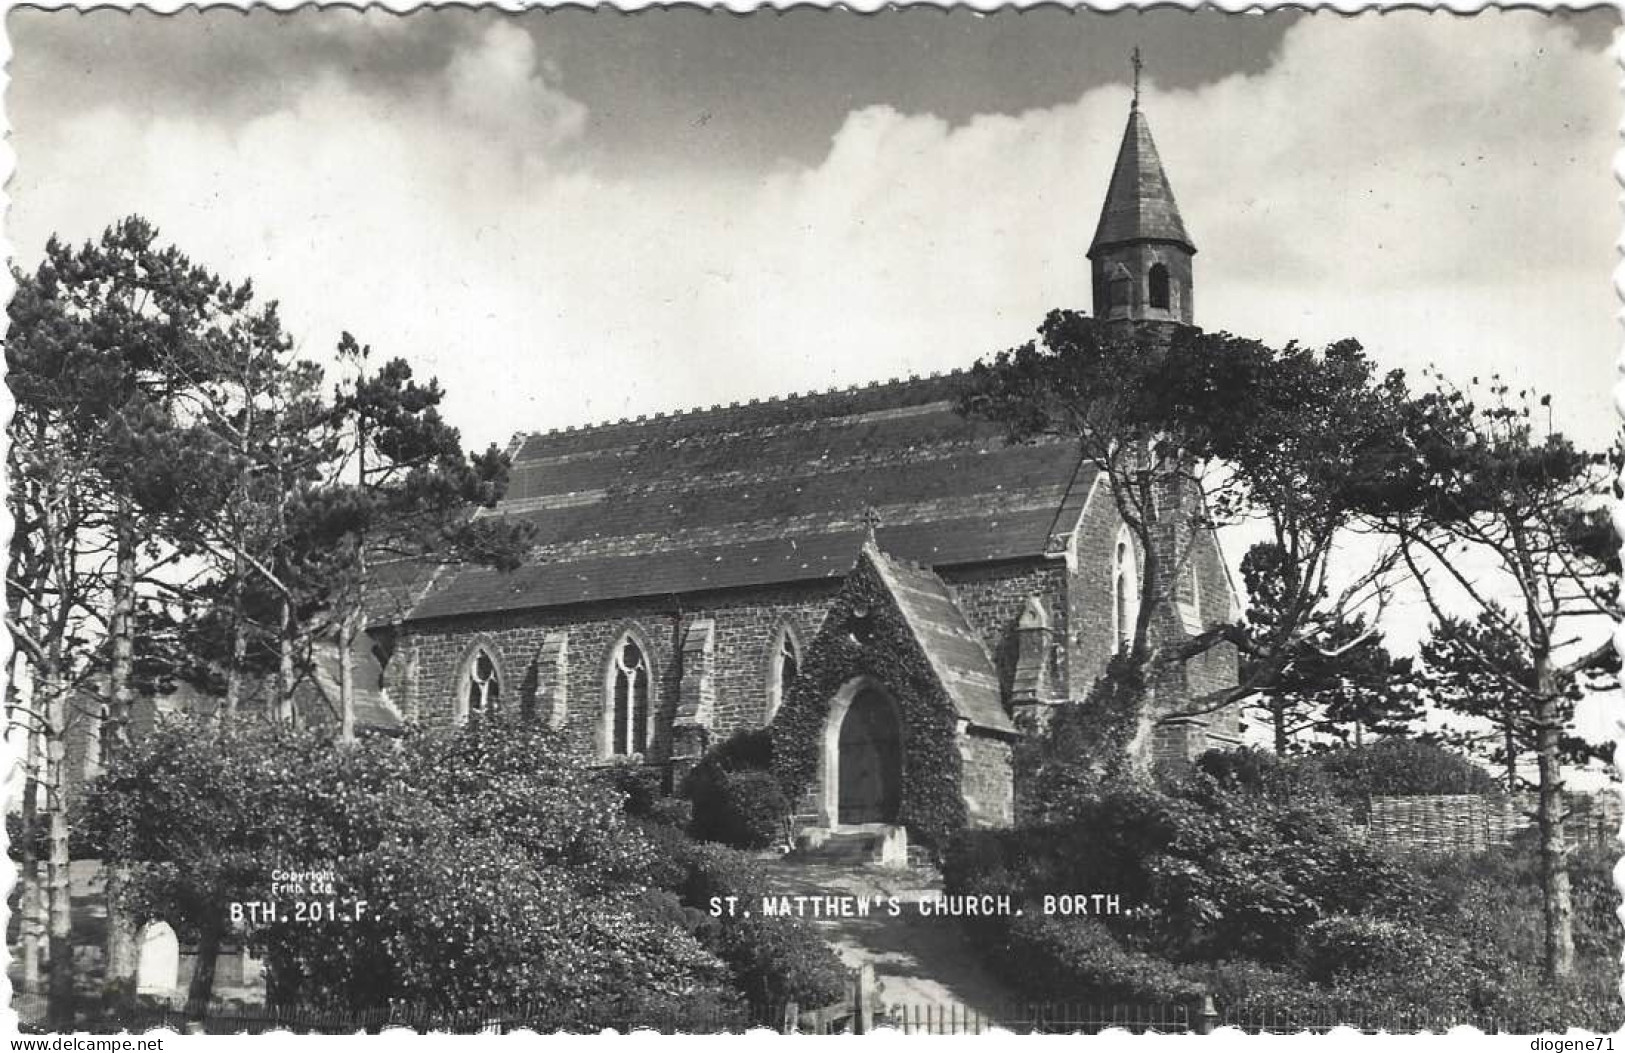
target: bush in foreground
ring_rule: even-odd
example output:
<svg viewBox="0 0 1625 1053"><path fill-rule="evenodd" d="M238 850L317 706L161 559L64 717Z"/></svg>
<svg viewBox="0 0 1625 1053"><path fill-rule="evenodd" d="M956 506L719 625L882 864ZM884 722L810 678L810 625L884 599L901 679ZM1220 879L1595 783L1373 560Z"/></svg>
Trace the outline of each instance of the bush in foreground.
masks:
<svg viewBox="0 0 1625 1053"><path fill-rule="evenodd" d="M1022 917L973 919L974 940L998 971L1038 997L1078 1001L1160 1003L1208 992L1241 1024L1286 1028L1369 1022L1400 1030L1466 1023L1524 1032L1581 1027L1611 1032L1625 1019L1615 985L1622 942L1609 852L1579 851L1570 856L1579 965L1575 978L1555 983L1542 981L1539 909L1509 909L1509 904L1539 904L1538 855L1521 842L1479 855L1405 856L1367 844L1332 792L1326 772L1280 764L1268 755L1230 755L1192 775L1099 785L1067 803L1066 820L1021 829L964 831L947 848L943 873L950 893L1005 894L1027 907ZM1126 914L1091 917L1043 917L1035 904L1044 894L1118 893ZM1361 783L1398 789L1399 781Z"/></svg>
<svg viewBox="0 0 1625 1053"><path fill-rule="evenodd" d="M1399 864L1355 837L1334 801L1316 796L1283 797L1230 790L1206 775L1195 773L1160 783L1119 783L1073 805L1071 821L1040 827L965 832L950 846L944 861L944 877L951 892L1004 892L1031 903L1046 895L1081 891L1117 894L1127 915L1102 917L1101 922L1129 946L1179 962L1240 956L1276 963L1292 957L1302 928L1329 914L1404 913L1419 895L1418 885Z"/></svg>
<svg viewBox="0 0 1625 1053"><path fill-rule="evenodd" d="M672 846L680 853L682 876L674 890L680 902L699 918L695 931L702 943L729 966L735 986L755 1003L776 1006L792 1002L808 1008L831 1004L845 995L848 972L810 924L796 918L762 917L758 904L761 894L770 891L766 874L746 855L716 844L692 843ZM738 897L740 914L713 917L710 912L713 898Z"/></svg>
<svg viewBox="0 0 1625 1053"><path fill-rule="evenodd" d="M692 804L689 832L694 838L746 849L765 848L778 844L783 838L791 807L776 777L771 772L771 742L765 729L752 729L730 736L707 753L686 779L682 792Z"/></svg>
<svg viewBox="0 0 1625 1053"><path fill-rule="evenodd" d="M342 748L286 726L243 721L220 728L188 719L167 722L123 753L86 796L87 829L94 831L106 859L130 866L129 904L139 918L164 917L206 949L231 929L227 904L272 898L272 871L335 870L336 908L349 912L362 899L367 909L355 920L312 922L286 915L248 933L247 940L264 954L276 1001L359 1010L397 1001L451 1012L527 999L577 1007L586 1025L600 1012L625 1013L628 997L644 1008L694 1003L722 1011L741 1003L728 969L682 922L643 894L662 866L654 845L599 780L589 776L555 734L534 724L488 718L457 729L412 732L397 742L366 740Z"/></svg>

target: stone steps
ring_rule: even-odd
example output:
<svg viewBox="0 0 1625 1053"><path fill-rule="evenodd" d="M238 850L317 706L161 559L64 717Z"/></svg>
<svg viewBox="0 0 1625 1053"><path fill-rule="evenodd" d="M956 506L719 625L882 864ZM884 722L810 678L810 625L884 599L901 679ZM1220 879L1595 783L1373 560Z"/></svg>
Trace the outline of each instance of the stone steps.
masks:
<svg viewBox="0 0 1625 1053"><path fill-rule="evenodd" d="M821 862L868 862L877 857L882 837L874 834L837 835L829 837L816 847L809 847L804 852L804 857Z"/></svg>
<svg viewBox="0 0 1625 1053"><path fill-rule="evenodd" d="M869 827L853 829L831 829L819 826L808 826L798 830L793 858L810 862L850 865L873 864L905 866L908 860L907 831L897 826L876 824Z"/></svg>

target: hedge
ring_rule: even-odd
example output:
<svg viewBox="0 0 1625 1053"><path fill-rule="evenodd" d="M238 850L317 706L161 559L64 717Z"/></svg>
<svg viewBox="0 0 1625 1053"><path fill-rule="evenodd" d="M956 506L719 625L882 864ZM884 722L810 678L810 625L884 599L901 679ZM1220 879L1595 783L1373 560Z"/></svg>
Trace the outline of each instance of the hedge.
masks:
<svg viewBox="0 0 1625 1053"><path fill-rule="evenodd" d="M671 846L681 855L681 878L673 891L696 920L695 933L702 944L728 966L735 986L756 1004L778 1006L792 1001L809 1008L830 1004L845 996L848 973L811 925L798 918L766 918L748 905L770 890L765 873L746 855L719 845L692 843ZM711 900L738 897L740 914L711 916Z"/></svg>

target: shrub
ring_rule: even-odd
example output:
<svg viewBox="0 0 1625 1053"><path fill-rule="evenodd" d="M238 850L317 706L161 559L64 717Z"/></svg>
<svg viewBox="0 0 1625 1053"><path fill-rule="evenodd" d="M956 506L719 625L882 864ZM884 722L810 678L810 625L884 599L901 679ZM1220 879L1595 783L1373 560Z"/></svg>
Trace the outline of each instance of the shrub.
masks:
<svg viewBox="0 0 1625 1053"><path fill-rule="evenodd" d="M1209 750L1197 758L1196 767L1226 790L1272 794L1278 796L1301 794L1328 795L1334 789L1319 769L1301 758L1283 758L1271 751L1250 746L1235 749Z"/></svg>
<svg viewBox="0 0 1625 1053"><path fill-rule="evenodd" d="M1424 969L1443 941L1439 936L1405 922L1366 916L1335 915L1313 923L1305 929L1302 941L1302 962L1305 976L1315 982L1329 984L1346 975L1393 968Z"/></svg>
<svg viewBox="0 0 1625 1053"><path fill-rule="evenodd" d="M637 818L648 818L661 800L665 800L665 774L663 769L638 763L614 763L597 770L597 777L625 798L624 809L627 815Z"/></svg>
<svg viewBox="0 0 1625 1053"><path fill-rule="evenodd" d="M829 1005L845 997L849 973L808 924L792 918L765 918L754 916L721 926L718 940L710 945L713 952L729 965L735 986L757 1005L777 1006L792 1002L812 1008Z"/></svg>
<svg viewBox="0 0 1625 1053"><path fill-rule="evenodd" d="M1419 855L1411 860L1429 893L1427 904L1419 917L1460 937L1478 956L1517 968L1538 968L1543 956L1539 850L1530 842L1520 841L1484 852ZM1605 848L1589 848L1571 852L1568 863L1573 911L1575 946L1581 972L1616 974L1624 933L1614 912L1620 900L1612 876L1615 857ZM1508 902L1528 906L1506 910Z"/></svg>
<svg viewBox="0 0 1625 1053"><path fill-rule="evenodd" d="M1411 796L1437 794L1491 794L1500 792L1501 786L1490 773L1462 755L1433 743L1404 738L1387 738L1368 746L1338 748L1306 758L1300 762L1301 767L1319 772L1339 798L1356 801L1371 796Z"/></svg>
<svg viewBox="0 0 1625 1053"><path fill-rule="evenodd" d="M500 841L450 837L419 844L391 844L347 862L344 876L346 892L370 904L362 919L338 927L285 924L270 926L256 937L283 983L293 981L302 1000L321 1000L357 1008L402 1001L443 1010L469 1008L522 997L541 1004L566 1005L610 1003L630 991L645 999L724 998L732 985L725 965L658 902L627 891L614 898L580 893L560 870L537 868Z"/></svg>
<svg viewBox="0 0 1625 1053"><path fill-rule="evenodd" d="M752 728L738 731L724 739L707 752L704 761L725 771L732 772L749 770L768 771L772 766L772 732L767 728Z"/></svg>
<svg viewBox="0 0 1625 1053"><path fill-rule="evenodd" d="M1042 834L1029 827L1007 830L975 829L963 831L951 840L944 850L941 865L945 888L955 892L1026 895L1029 882L1019 862L1012 857L1025 845L1041 843Z"/></svg>
<svg viewBox="0 0 1625 1053"><path fill-rule="evenodd" d="M1042 727L1028 726L1022 730L1030 732L1014 744L1013 760L1016 791L1015 807L1017 822L1022 825L1047 825L1071 819L1075 807L1124 774L1128 750L1145 697L1137 665L1120 657L1113 659L1104 675L1093 684L1086 699L1055 707Z"/></svg>
<svg viewBox="0 0 1625 1053"><path fill-rule="evenodd" d="M848 973L812 927L798 918L765 918L752 906L767 889L766 874L747 856L719 845L690 843L681 849L683 877L675 887L680 902L691 911L699 940L729 966L734 986L762 1004L778 1005L793 1001L808 1008L830 1004L844 996ZM713 898L724 899L738 896L740 913L713 918L709 912Z"/></svg>
<svg viewBox="0 0 1625 1053"><path fill-rule="evenodd" d="M1186 967L1185 975L1214 997L1217 1003L1229 1008L1254 1006L1276 1012L1291 1013L1298 1010L1313 1009L1324 1002L1325 992L1307 983L1296 972L1264 965L1245 959L1219 961Z"/></svg>
<svg viewBox="0 0 1625 1053"><path fill-rule="evenodd" d="M652 802L644 819L651 824L684 831L690 827L693 819L693 805L689 800L679 797L664 797Z"/></svg>
<svg viewBox="0 0 1625 1053"><path fill-rule="evenodd" d="M693 907L704 908L713 897L748 896L760 894L767 886L766 874L755 861L741 853L717 844L687 842L683 845L673 847L682 866L680 883L673 887L682 902Z"/></svg>
<svg viewBox="0 0 1625 1053"><path fill-rule="evenodd" d="M1625 933L1615 912L1620 902L1619 890L1614 882L1613 869L1617 857L1612 850L1595 847L1571 852L1568 861L1574 907L1576 953L1583 959L1616 964L1620 960Z"/></svg>
<svg viewBox="0 0 1625 1053"><path fill-rule="evenodd" d="M681 891L690 874L688 855L695 844L681 828L645 819L632 821L652 850L653 861L647 873L647 880L652 887L677 892Z"/></svg>
<svg viewBox="0 0 1625 1053"><path fill-rule="evenodd" d="M1125 948L1104 925L1089 917L1049 917L1031 913L1013 918L998 952L1001 974L1010 980L1012 986L1040 1000L1157 1003L1184 1000L1200 993L1200 987L1182 974L1176 965L1155 956Z"/></svg>
<svg viewBox="0 0 1625 1053"><path fill-rule="evenodd" d="M681 791L690 804L690 818L686 829L697 840L713 841L739 848L764 848L780 842L790 807L782 788L770 771L772 760L771 732L766 728L739 731L712 747L689 774Z"/></svg>
<svg viewBox="0 0 1625 1053"><path fill-rule="evenodd" d="M1421 885L1391 858L1360 841L1335 803L1321 796L1280 797L1228 789L1204 774L1195 773L1156 785L1123 783L1073 805L1074 818L1067 822L988 834L962 834L945 855L945 878L952 892L1008 892L1028 902L1045 894L1092 890L1117 893L1136 914L1102 919L1127 945L1183 961L1242 955L1272 962L1292 957L1301 927L1331 913L1370 913L1423 899Z"/></svg>
<svg viewBox="0 0 1625 1053"><path fill-rule="evenodd" d="M1621 1003L1617 982L1617 970L1612 968L1585 970L1575 977L1554 983L1545 979L1538 968L1519 969L1510 979L1500 999L1490 1010L1506 1030L1521 1034L1548 1032L1562 1033L1573 1027L1606 1035L1617 1032L1625 1021L1625 1007Z"/></svg>
<svg viewBox="0 0 1625 1053"><path fill-rule="evenodd" d="M659 902L640 896L661 865L653 846L554 733L536 725L493 718L454 729L410 732L398 741L364 740L340 750L313 732L243 720L220 728L193 720L166 721L121 754L87 792L85 822L113 861L130 866L129 904L138 917L167 917L182 931L224 927L226 903L268 897L271 871L331 861L340 905L367 900L366 914L345 924L312 926L287 915L248 934L249 943L263 952L279 1000L319 1000L332 1007L365 1008L398 999L452 1011L523 995L560 1004L607 1005L633 989L654 1002L736 1003L728 968Z"/></svg>
<svg viewBox="0 0 1625 1053"><path fill-rule="evenodd" d="M1344 746L1305 756L1282 758L1272 752L1254 747L1209 751L1198 758L1197 767L1226 787L1278 794L1327 793L1345 802L1362 802L1371 796L1412 796L1436 794L1494 794L1501 789L1494 776L1464 756L1431 742L1391 737L1366 746Z"/></svg>
<svg viewBox="0 0 1625 1053"><path fill-rule="evenodd" d="M703 766L696 769L689 781L689 796L692 803L691 835L700 840L713 841L740 848L765 848L781 842L790 811L789 804L776 779L770 772L757 770L728 771L718 766Z"/></svg>

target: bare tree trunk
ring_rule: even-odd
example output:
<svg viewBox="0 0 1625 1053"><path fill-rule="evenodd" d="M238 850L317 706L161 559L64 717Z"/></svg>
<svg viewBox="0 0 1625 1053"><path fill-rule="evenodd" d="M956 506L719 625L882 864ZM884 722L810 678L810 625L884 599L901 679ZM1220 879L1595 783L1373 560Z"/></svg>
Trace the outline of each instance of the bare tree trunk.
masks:
<svg viewBox="0 0 1625 1053"><path fill-rule="evenodd" d="M238 712L241 694L242 674L246 652L245 621L243 607L243 577L245 570L241 552L234 550L231 585L232 623L231 655L226 673L222 712L225 721L233 720Z"/></svg>
<svg viewBox="0 0 1625 1053"><path fill-rule="evenodd" d="M112 721L112 730L108 738L113 751L121 750L128 740L128 725L133 695L132 679L136 562L136 541L134 527L128 520L128 512L121 508L117 531L115 576L109 626L109 641L111 652L108 688L109 704L108 719ZM112 757L103 757L104 765Z"/></svg>
<svg viewBox="0 0 1625 1053"><path fill-rule="evenodd" d="M101 761L105 769L127 746L133 697L133 646L137 539L127 506L120 506L117 529L115 578L109 632L112 653L109 674L109 706L107 718L111 723L110 734L106 735L107 750ZM107 924L104 947L106 983L117 995L133 995L137 962L136 927L120 903L128 869L115 862L108 867L104 891Z"/></svg>
<svg viewBox="0 0 1625 1053"><path fill-rule="evenodd" d="M1274 750L1277 756L1283 757L1287 754L1289 747L1289 739L1287 729L1286 706L1285 700L1277 697L1271 707L1271 712L1273 731Z"/></svg>
<svg viewBox="0 0 1625 1053"><path fill-rule="evenodd" d="M224 930L222 920L212 913L202 924L197 945L195 964L189 985L187 1001L187 1015L194 1019L203 1019L213 995L217 963Z"/></svg>
<svg viewBox="0 0 1625 1053"><path fill-rule="evenodd" d="M243 623L240 615L233 618L231 649L231 654L225 678L224 693L221 703L221 711L218 715L225 723L234 719L238 713L242 681L242 672L246 650L246 641Z"/></svg>
<svg viewBox="0 0 1625 1053"><path fill-rule="evenodd" d="M274 701L275 718L280 722L291 723L293 718L292 714L294 683L293 652L293 617L291 600L284 594L279 603L278 653L277 695Z"/></svg>
<svg viewBox="0 0 1625 1053"><path fill-rule="evenodd" d="M340 741L346 743L354 742L355 733L354 664L354 647L364 617L366 589L367 562L365 544L358 548L356 570L357 591L340 624L338 643L339 647Z"/></svg>
<svg viewBox="0 0 1625 1053"><path fill-rule="evenodd" d="M47 1027L58 1033L71 1030L74 1020L75 979L71 941L71 906L69 876L68 828L66 814L66 754L64 736L68 706L67 694L61 679L58 669L42 670L41 681L47 704L45 784L48 832L47 892L48 896L48 940L51 963L48 991Z"/></svg>
<svg viewBox="0 0 1625 1053"><path fill-rule="evenodd" d="M1516 728L1514 722L1509 719L1504 725L1505 774L1508 795L1516 794L1518 787L1516 735Z"/></svg>
<svg viewBox="0 0 1625 1053"><path fill-rule="evenodd" d="M20 916L19 927L21 962L20 988L26 993L37 994L42 990L41 955L41 938L45 930L42 915L43 900L41 886L37 839L39 828L38 814L40 737L37 721L30 717L25 741L24 784L21 820Z"/></svg>
<svg viewBox="0 0 1625 1053"><path fill-rule="evenodd" d="M339 738L341 742L348 743L353 742L355 737L355 715L353 653L360 613L358 605L347 612L341 623L338 636L339 660L340 726Z"/></svg>
<svg viewBox="0 0 1625 1053"><path fill-rule="evenodd" d="M1544 924L1543 968L1547 979L1560 979L1572 975L1574 968L1573 910L1567 855L1563 782L1559 759L1560 724L1557 718L1558 700L1550 656L1537 651L1535 666L1538 700L1535 711L1538 749L1537 756L1539 773L1537 819L1539 833Z"/></svg>
<svg viewBox="0 0 1625 1053"><path fill-rule="evenodd" d="M1137 665L1141 693L1134 731L1127 748L1128 762L1133 769L1143 771L1150 769L1155 761L1156 729L1160 712L1167 708L1161 690L1165 665L1156 658L1157 645L1161 643L1158 621L1160 606L1167 597L1164 578L1164 531L1154 491L1159 485L1149 469L1138 474L1138 511L1142 518L1143 530L1133 532L1143 547L1136 555L1139 572L1138 596L1132 642L1127 649Z"/></svg>

